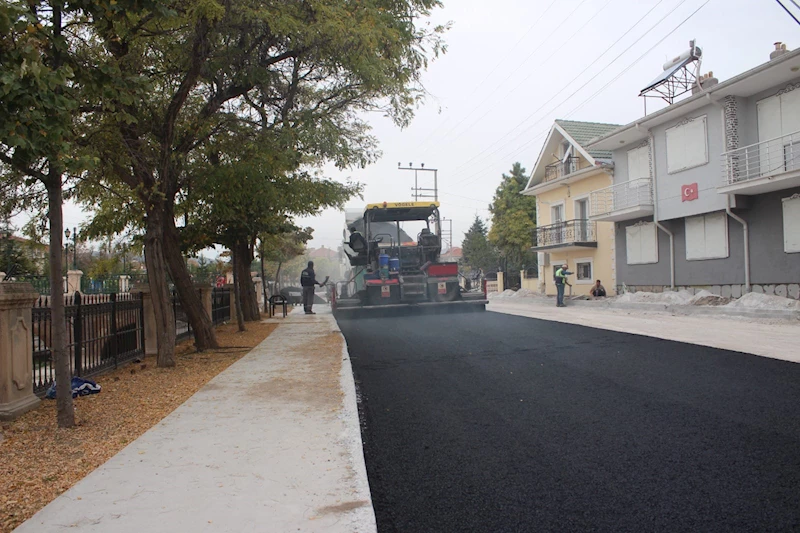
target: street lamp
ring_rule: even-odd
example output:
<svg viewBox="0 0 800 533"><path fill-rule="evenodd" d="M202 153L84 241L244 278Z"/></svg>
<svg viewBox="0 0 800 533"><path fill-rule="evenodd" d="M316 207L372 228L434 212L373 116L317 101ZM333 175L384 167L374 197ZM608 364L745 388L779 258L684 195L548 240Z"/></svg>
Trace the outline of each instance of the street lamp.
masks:
<svg viewBox="0 0 800 533"><path fill-rule="evenodd" d="M69 262L69 243L70 231L68 227L64 232L66 238L64 243L65 257L64 266L65 272L68 272Z"/></svg>
<svg viewBox="0 0 800 533"><path fill-rule="evenodd" d="M70 232L69 228L65 229L65 235L66 239L65 244L65 266L68 267L69 259L68 255L69 247L69 241L71 234L73 238L72 246L73 250L73 270L77 270L77 230L74 226L72 232Z"/></svg>

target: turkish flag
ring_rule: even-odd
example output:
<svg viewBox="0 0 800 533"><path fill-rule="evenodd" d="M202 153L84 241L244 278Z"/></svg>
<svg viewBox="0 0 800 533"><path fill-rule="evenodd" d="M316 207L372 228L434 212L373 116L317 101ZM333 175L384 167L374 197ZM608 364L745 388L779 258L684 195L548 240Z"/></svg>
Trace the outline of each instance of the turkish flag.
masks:
<svg viewBox="0 0 800 533"><path fill-rule="evenodd" d="M682 202L696 200L699 196L697 183L686 185L682 185L681 191Z"/></svg>

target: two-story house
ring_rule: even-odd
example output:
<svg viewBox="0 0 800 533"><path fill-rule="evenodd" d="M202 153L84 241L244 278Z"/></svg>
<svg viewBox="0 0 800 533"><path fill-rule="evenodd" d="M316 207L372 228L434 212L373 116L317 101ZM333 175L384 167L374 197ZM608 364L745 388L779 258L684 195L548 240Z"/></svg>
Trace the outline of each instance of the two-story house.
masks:
<svg viewBox="0 0 800 533"><path fill-rule="evenodd" d="M591 221L613 223L615 228L617 289L659 290L674 288L706 288L724 296L738 296L750 290L798 298L800 278L800 50L789 52L779 46L769 61L719 84L712 77L694 88L692 96L587 142L587 150L611 152L614 165L613 184L591 194Z"/></svg>
<svg viewBox="0 0 800 533"><path fill-rule="evenodd" d="M573 294L587 295L595 280L600 278L607 288L615 287L614 260L614 225L607 222L598 223L589 219L592 209L590 195L592 191L610 186L612 182L613 166L611 150L586 149L587 141L618 129L619 125L560 120L556 120L547 137L523 194L537 196L537 226L533 232L532 250L538 252L540 289L551 295L557 293L552 279L558 266L567 263L574 274L571 278Z"/></svg>

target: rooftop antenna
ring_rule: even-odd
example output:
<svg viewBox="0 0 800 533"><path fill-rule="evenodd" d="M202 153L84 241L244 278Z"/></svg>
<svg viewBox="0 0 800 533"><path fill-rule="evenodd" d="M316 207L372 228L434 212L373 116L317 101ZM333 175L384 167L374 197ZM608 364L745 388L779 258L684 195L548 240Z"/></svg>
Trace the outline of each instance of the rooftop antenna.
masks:
<svg viewBox="0 0 800 533"><path fill-rule="evenodd" d="M647 115L647 98L653 98L661 99L672 105L676 98L692 90L693 85L698 84L698 78L702 62L702 51L696 44L696 40L690 40L689 49L663 64L663 72L640 92L639 96L644 98L644 105L645 115Z"/></svg>

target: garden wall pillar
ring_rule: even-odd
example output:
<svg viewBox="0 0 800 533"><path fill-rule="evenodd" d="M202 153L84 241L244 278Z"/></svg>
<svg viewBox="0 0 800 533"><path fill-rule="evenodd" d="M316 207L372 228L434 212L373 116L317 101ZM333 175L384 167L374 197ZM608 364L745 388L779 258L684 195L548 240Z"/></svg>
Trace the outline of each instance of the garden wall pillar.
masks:
<svg viewBox="0 0 800 533"><path fill-rule="evenodd" d="M67 288L66 293L70 296L76 292L81 290L81 279L83 275L83 272L79 270L69 270L67 273Z"/></svg>
<svg viewBox="0 0 800 533"><path fill-rule="evenodd" d="M135 294L141 294L143 306L143 311L144 321L143 325L144 331L144 348L145 356L153 355L157 357L158 351L156 327L156 322L152 297L149 287L146 286L137 288L132 292Z"/></svg>
<svg viewBox="0 0 800 533"><path fill-rule="evenodd" d="M200 296L203 307L208 315L209 318L213 320L212 293L213 287L208 284L196 284L196 288L200 291Z"/></svg>
<svg viewBox="0 0 800 533"><path fill-rule="evenodd" d="M39 296L30 283L1 283L0 288L0 420L11 420L38 406L40 401L33 392L32 314L31 308Z"/></svg>

